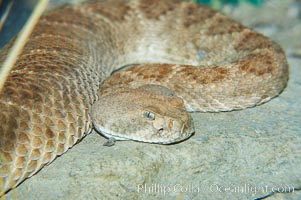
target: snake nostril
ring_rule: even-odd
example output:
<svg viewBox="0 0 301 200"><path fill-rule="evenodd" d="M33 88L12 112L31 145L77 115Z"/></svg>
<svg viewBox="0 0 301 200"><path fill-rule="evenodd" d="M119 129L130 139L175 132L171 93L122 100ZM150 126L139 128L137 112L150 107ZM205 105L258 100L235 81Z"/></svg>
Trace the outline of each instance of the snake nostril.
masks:
<svg viewBox="0 0 301 200"><path fill-rule="evenodd" d="M163 133L164 129L165 128L160 128L157 130L157 134L160 136L163 136L161 134Z"/></svg>

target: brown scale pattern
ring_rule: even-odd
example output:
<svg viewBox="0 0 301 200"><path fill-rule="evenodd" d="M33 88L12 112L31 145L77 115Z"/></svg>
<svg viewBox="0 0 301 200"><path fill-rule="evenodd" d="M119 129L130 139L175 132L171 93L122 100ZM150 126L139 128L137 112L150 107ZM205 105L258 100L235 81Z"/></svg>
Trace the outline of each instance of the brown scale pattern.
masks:
<svg viewBox="0 0 301 200"><path fill-rule="evenodd" d="M90 131L91 125L89 110L96 99L99 86L114 70L129 64L150 62L151 64L137 66L111 76L101 87L105 91L115 87L137 87L149 83L160 84L169 88L184 100L187 110L210 112L236 110L260 104L278 95L286 85L288 78L288 66L285 55L280 46L261 35L222 15L203 6L187 2L180 3L172 0L135 0L129 3L120 2L93 3L52 12L41 18L7 80L0 97L0 196L23 181L70 148ZM0 61L3 62L12 43L0 52ZM205 57L200 59L200 65L195 68L197 53L205 51Z"/></svg>
<svg viewBox="0 0 301 200"><path fill-rule="evenodd" d="M113 21L123 22L121 21L125 20L125 18L128 12L130 11L131 7L121 2L112 2L109 7L105 4L103 4L95 3L91 4L91 12L96 13L99 15L103 16Z"/></svg>
<svg viewBox="0 0 301 200"><path fill-rule="evenodd" d="M266 43L267 38L264 36L258 33L251 31L248 29L244 30L243 30L241 34L242 35L240 40L239 40L235 46L235 49L238 51L250 51L256 49L272 48L274 46L274 48L277 48L277 46L273 45L273 43L267 42Z"/></svg>
<svg viewBox="0 0 301 200"><path fill-rule="evenodd" d="M208 8L204 6L192 3L191 3L187 5L184 10L183 23L184 27L189 28L190 26L194 24L198 24L200 21L202 22L211 18L216 15L216 12L215 12ZM202 9L202 12L199 12L200 9Z"/></svg>
<svg viewBox="0 0 301 200"><path fill-rule="evenodd" d="M164 15L168 12L173 10L177 8L175 7L180 5L175 4L173 3L178 2L180 2L175 0L171 1L153 0L140 0L139 3L139 7L140 11L144 14L146 18L151 19L159 19L159 17ZM160 6L157 5L159 4Z"/></svg>
<svg viewBox="0 0 301 200"><path fill-rule="evenodd" d="M72 40L72 37L66 37L60 29L55 31L54 26L47 24L47 30L41 21L36 29L11 73L1 93L1 113L0 118L5 124L1 125L0 146L1 149L0 154L1 161L0 172L1 193L13 186L19 183L25 178L36 172L44 165L52 161L56 156L61 154L74 144L87 133L88 117L87 110L94 98L86 92L91 87L97 87L100 78L95 79L89 83L85 83L85 74L93 73L97 74L96 69L90 70L87 61L89 57L84 55L89 52L89 48L84 40ZM75 19L72 10L66 9L71 14L64 19L64 23L74 23L70 19ZM85 26L90 20L77 25L78 27ZM57 13L54 13L54 18L61 22ZM48 15L42 21L53 20ZM79 62L74 58L86 56ZM74 55L70 58L67 56L63 57L64 53L66 55ZM80 32L76 27L73 32ZM78 82L82 82L80 88Z"/></svg>
<svg viewBox="0 0 301 200"><path fill-rule="evenodd" d="M242 31L246 28L240 24L235 23L234 21L220 14L216 14L218 15L215 15L215 20L214 18L215 23L210 24L210 25L207 30L206 33L208 36L213 35L218 35L229 34Z"/></svg>
<svg viewBox="0 0 301 200"><path fill-rule="evenodd" d="M245 71L249 73L253 73L258 76L261 76L268 73L274 75L275 73L275 69L273 66L275 65L273 56L268 53L251 53L242 60L240 62L239 60L240 70ZM249 61L252 60L252 62Z"/></svg>

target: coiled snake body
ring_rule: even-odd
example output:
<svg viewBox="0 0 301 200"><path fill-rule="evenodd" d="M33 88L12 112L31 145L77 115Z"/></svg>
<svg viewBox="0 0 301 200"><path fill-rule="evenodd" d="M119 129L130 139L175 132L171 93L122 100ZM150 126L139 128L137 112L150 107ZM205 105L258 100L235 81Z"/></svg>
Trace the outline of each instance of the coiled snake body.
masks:
<svg viewBox="0 0 301 200"><path fill-rule="evenodd" d="M111 84L120 86L127 85L136 88L144 84L158 84L169 88L178 96L182 98L188 111L218 112L241 109L261 104L278 95L286 85L288 78L288 66L285 55L280 46L265 37L222 15L203 6L187 2L177 3L173 1L145 0L126 2L93 3L61 9L46 15L41 18L9 76L0 97L0 195L34 174L47 164L66 151L93 129L90 112L92 104L98 99L97 90L102 85L105 91ZM116 74L103 85L102 83L113 71L125 66L139 63L148 63L128 69L120 74ZM5 60L9 46L0 53L0 61ZM148 110L143 116L154 118ZM109 115L114 120L114 113L120 113L117 109ZM173 101L172 105L179 106L179 101Z"/></svg>

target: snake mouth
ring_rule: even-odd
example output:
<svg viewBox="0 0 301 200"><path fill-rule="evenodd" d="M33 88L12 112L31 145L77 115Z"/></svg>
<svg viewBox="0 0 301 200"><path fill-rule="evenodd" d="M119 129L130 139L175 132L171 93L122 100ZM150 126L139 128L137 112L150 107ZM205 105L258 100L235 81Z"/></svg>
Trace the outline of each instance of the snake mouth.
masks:
<svg viewBox="0 0 301 200"><path fill-rule="evenodd" d="M172 140L161 142L157 142L157 144L167 145L171 145L183 142L185 141L194 135L195 132L193 131L194 132L190 132L190 133L185 135Z"/></svg>
<svg viewBox="0 0 301 200"><path fill-rule="evenodd" d="M173 139L165 140L167 139L159 140L148 140L132 137L134 138L123 137L118 134L111 133L110 131L107 131L97 126L94 126L95 131L105 137L109 139L112 138L119 141L127 141L132 140L132 141L148 143L155 144L170 145L182 142L186 140L192 136L193 134L194 136L194 129L188 128L191 126L187 126L185 123L182 127L181 131L180 136ZM164 129L162 128L157 131L164 131ZM187 134L182 134L185 133Z"/></svg>

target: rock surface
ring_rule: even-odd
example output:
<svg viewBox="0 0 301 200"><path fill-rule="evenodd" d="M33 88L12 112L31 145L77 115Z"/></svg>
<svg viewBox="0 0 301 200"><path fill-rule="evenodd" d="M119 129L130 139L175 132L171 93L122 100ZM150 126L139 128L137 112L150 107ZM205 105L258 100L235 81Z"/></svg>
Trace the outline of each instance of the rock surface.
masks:
<svg viewBox="0 0 301 200"><path fill-rule="evenodd" d="M301 199L301 78L301 58L293 55L294 49L292 45L301 46L300 40L278 40L289 51L290 79L287 88L280 96L261 106L240 111L217 113L197 113L193 114L196 130L196 134L188 140L175 145L153 145L128 141L118 142L114 147L104 147L105 139L97 134L93 133L50 165L42 169L38 174L27 180L7 195L7 199L117 199L258 199L262 197L269 199ZM274 30L272 30L269 21L264 20L261 28L273 36ZM284 37L288 32L282 25L278 30L275 39ZM278 18L290 16L288 6L278 14ZM258 15L263 11L260 9L252 9L252 15L256 15L260 22ZM296 26L301 33L300 19L295 22ZM271 8L264 13L274 12ZM282 23L289 23L285 19Z"/></svg>

